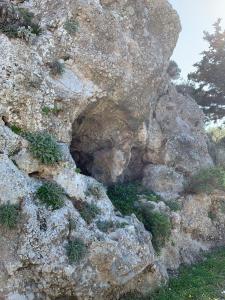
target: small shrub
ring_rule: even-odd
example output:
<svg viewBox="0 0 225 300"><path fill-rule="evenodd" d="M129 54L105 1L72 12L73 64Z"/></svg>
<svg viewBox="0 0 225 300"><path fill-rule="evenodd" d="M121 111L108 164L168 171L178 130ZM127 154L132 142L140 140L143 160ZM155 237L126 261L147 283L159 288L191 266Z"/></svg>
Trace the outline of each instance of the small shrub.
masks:
<svg viewBox="0 0 225 300"><path fill-rule="evenodd" d="M81 173L81 169L80 168L76 168L75 171L78 175L79 174Z"/></svg>
<svg viewBox="0 0 225 300"><path fill-rule="evenodd" d="M64 63L62 63L57 60L53 61L53 62L49 64L50 70L51 68L51 73L53 76L62 75L65 71L65 67Z"/></svg>
<svg viewBox="0 0 225 300"><path fill-rule="evenodd" d="M86 246L82 239L78 238L77 238L72 241L69 241L67 246L66 247L67 255L70 263L74 263L79 262L83 257L84 259L85 253L86 255L87 250Z"/></svg>
<svg viewBox="0 0 225 300"><path fill-rule="evenodd" d="M65 191L55 183L51 182L46 182L37 190L36 195L36 196L42 204L46 204L47 206L52 208L54 210L61 208L64 204L64 201Z"/></svg>
<svg viewBox="0 0 225 300"><path fill-rule="evenodd" d="M138 199L138 188L136 184L130 183L128 184L118 184L108 188L107 194L110 199L115 207L124 215L130 215L136 210L134 206L135 203Z"/></svg>
<svg viewBox="0 0 225 300"><path fill-rule="evenodd" d="M64 25L64 29L71 35L73 35L77 32L79 28L79 24L78 21L77 21L73 19L69 19L71 20L67 20Z"/></svg>
<svg viewBox="0 0 225 300"><path fill-rule="evenodd" d="M18 36L18 26L15 24L0 24L0 33L2 33L6 35L10 38L17 38Z"/></svg>
<svg viewBox="0 0 225 300"><path fill-rule="evenodd" d="M3 21L0 25L0 32L4 33L5 34L10 38L21 38L27 40L28 40L31 35L40 35L41 31L40 27L37 23L33 22L34 14L28 11L27 9L23 8L18 8L17 6L13 5L9 5L9 6L5 8L8 12L8 18Z"/></svg>
<svg viewBox="0 0 225 300"><path fill-rule="evenodd" d="M59 162L62 158L62 154L59 146L54 138L49 134L45 132L38 132L34 133L29 133L25 135L25 136L30 143L29 149L33 156L38 159L41 163L48 165L53 165Z"/></svg>
<svg viewBox="0 0 225 300"><path fill-rule="evenodd" d="M16 227L18 221L19 215L19 209L18 205L14 205L9 203L5 204L2 204L0 207L0 224L10 229L12 229Z"/></svg>
<svg viewBox="0 0 225 300"><path fill-rule="evenodd" d="M174 200L171 200L164 203L170 208L170 210L175 212L181 210L181 204Z"/></svg>
<svg viewBox="0 0 225 300"><path fill-rule="evenodd" d="M145 208L146 209L142 209L140 215L139 213L139 217L142 221L146 229L152 233L152 241L153 245L157 252L159 252L162 247L164 246L166 241L167 241L171 234L171 223L169 217L163 213L155 211L152 211Z"/></svg>
<svg viewBox="0 0 225 300"><path fill-rule="evenodd" d="M18 8L19 14L20 12L20 17L23 18L24 22L27 24L31 24L33 17L34 19L34 14L25 8Z"/></svg>
<svg viewBox="0 0 225 300"><path fill-rule="evenodd" d="M117 222L116 221L115 226L117 229L120 228L125 228L128 224L129 223L123 222L119 223L121 222Z"/></svg>
<svg viewBox="0 0 225 300"><path fill-rule="evenodd" d="M81 216L87 223L88 224L90 224L96 216L100 213L100 209L93 203L90 204L86 202L76 201L74 204L75 207L79 212Z"/></svg>
<svg viewBox="0 0 225 300"><path fill-rule="evenodd" d="M163 247L171 232L171 225L169 217L162 213L153 211L154 206L143 206L137 205L138 201L139 195L149 195L153 199L158 199L159 196L153 197L154 193L150 192L145 189L139 184L130 183L128 184L118 184L114 186L109 188L107 193L110 199L116 208L124 215L131 215L132 213L136 214L137 218L142 222L147 230L151 232L153 237L152 241L153 245L158 252L162 246Z"/></svg>
<svg viewBox="0 0 225 300"><path fill-rule="evenodd" d="M98 220L96 224L99 230L105 233L109 232L110 230L114 229L114 223L111 221L102 221Z"/></svg>
<svg viewBox="0 0 225 300"><path fill-rule="evenodd" d="M21 128L15 124L11 124L13 125L10 125L10 128L15 134L20 135L24 132L23 131L22 128Z"/></svg>
<svg viewBox="0 0 225 300"><path fill-rule="evenodd" d="M154 193L145 189L141 184L135 183L129 183L125 184L117 184L108 188L107 194L110 199L115 207L124 215L129 215L135 212L136 211L135 204L138 200L140 195L143 195L147 200L157 202L160 200L160 197Z"/></svg>
<svg viewBox="0 0 225 300"><path fill-rule="evenodd" d="M40 35L42 30L38 24L33 22L34 14L28 10L24 8L18 8L19 13L22 20L22 22L21 26L24 26L25 28L30 30L31 34L38 35Z"/></svg>
<svg viewBox="0 0 225 300"><path fill-rule="evenodd" d="M127 226L128 224L125 222L119 223L121 222L115 222L115 223L112 221L102 221L100 220L96 222L96 224L99 230L105 233L112 231L113 231L119 228L123 228Z"/></svg>
<svg viewBox="0 0 225 300"><path fill-rule="evenodd" d="M225 170L222 168L218 167L214 167L212 168L204 169L202 170L191 178L186 188L186 192L199 193L203 192L210 193L215 189L224 190L225 190Z"/></svg>

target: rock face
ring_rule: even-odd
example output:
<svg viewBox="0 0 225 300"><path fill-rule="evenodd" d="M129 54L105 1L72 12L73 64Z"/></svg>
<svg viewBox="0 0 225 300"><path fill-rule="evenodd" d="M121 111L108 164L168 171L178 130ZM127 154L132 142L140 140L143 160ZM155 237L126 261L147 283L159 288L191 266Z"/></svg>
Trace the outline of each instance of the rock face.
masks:
<svg viewBox="0 0 225 300"><path fill-rule="evenodd" d="M10 231L0 224L0 299L59 299L66 296L81 300L92 299L115 299L134 288L143 292L147 292L168 278L167 269L175 269L183 262L192 262L201 251L223 242L224 217L220 201L225 196L220 194L180 197L186 178L200 169L213 165L207 146L207 138L203 129L203 116L196 103L190 98L177 94L167 74L168 65L180 31L179 17L166 0L45 0L11 1L0 1L0 174L0 205L8 203L19 206L21 214L18 226ZM142 180L144 185L169 200L178 198L183 208L179 213L173 213L163 201L156 209L165 211L173 223L172 237L159 255L155 253L151 240L151 235L138 220L135 215L124 217L116 211L106 194L105 189L98 181L107 185L121 181L137 180ZM31 155L28 142L22 132L47 131L56 137L63 155L62 162L53 166L43 165ZM52 210L40 204L35 195L36 191L46 180L55 182L65 190L65 205L57 210ZM79 263L70 263L66 250L70 241L77 238L82 239L88 252ZM85 221L78 208L93 204L98 213L89 223ZM41 27L41 35L35 35L32 28L22 26L32 19ZM97 223L110 222L112 229L109 233L99 230ZM215 218L211 219L214 211L219 212ZM77 166L81 169L83 175L77 173ZM19 134L13 133L10 127Z"/></svg>
<svg viewBox="0 0 225 300"><path fill-rule="evenodd" d="M51 1L26 1L20 7L33 13L42 28L42 34L38 37L31 35L28 41L10 39L2 33L0 50L1 56L1 114L9 124L16 124L26 130L48 130L56 136L60 142L71 143L71 152L77 164L85 174L93 176L104 183L109 184L122 180L131 180L143 177L144 167L149 164L165 164L185 174L192 173L203 166L212 163L207 151L206 138L202 128L202 114L195 103L187 97L179 96L170 84L166 73L171 55L176 43L180 29L178 18L171 6L165 1ZM58 63L64 65L64 73L58 75L50 68ZM7 11L7 0L4 7Z"/></svg>

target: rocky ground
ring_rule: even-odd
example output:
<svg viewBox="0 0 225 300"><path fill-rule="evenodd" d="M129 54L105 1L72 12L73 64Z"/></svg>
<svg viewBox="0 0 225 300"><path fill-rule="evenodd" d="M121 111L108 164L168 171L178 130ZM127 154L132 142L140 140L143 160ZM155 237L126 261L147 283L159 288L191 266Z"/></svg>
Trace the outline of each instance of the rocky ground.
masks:
<svg viewBox="0 0 225 300"><path fill-rule="evenodd" d="M189 97L178 94L167 73L169 62L181 28L177 14L166 0L119 0L41 0L15 1L1 0L0 5L0 149L0 232L0 298L9 300L32 299L59 299L71 296L75 299L116 299L134 289L145 294L167 280L169 272L178 268L181 263L192 263L198 258L201 252L224 243L224 193L218 190L210 194L203 193L197 194L187 193L184 189L189 178L201 170L214 165L210 143L203 127L203 115L194 100ZM171 233L159 253L152 243L154 236L134 213L124 215L114 207L106 192L107 187L120 182L131 182L140 180L144 186L161 197L157 202L141 197L139 202L166 216L171 225ZM167 204L172 200L180 204L180 209L175 212ZM217 161L224 154L221 149Z"/></svg>

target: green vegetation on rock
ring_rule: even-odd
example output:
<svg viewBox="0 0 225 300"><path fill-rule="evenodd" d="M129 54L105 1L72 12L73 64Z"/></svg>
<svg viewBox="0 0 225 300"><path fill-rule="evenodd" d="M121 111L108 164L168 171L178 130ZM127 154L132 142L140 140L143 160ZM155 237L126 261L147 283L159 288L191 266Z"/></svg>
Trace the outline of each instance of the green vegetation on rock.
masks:
<svg viewBox="0 0 225 300"><path fill-rule="evenodd" d="M96 224L99 230L105 233L106 233L113 229L114 228L114 224L113 221L102 221L100 220L96 222Z"/></svg>
<svg viewBox="0 0 225 300"><path fill-rule="evenodd" d="M175 212L181 210L181 204L175 200L169 200L171 201L167 201L166 204L170 209L170 210Z"/></svg>
<svg viewBox="0 0 225 300"><path fill-rule="evenodd" d="M130 183L128 184L118 184L109 188L107 193L114 206L124 215L131 215L133 212L137 217L144 225L146 229L152 233L152 241L154 248L158 251L164 246L166 241L169 237L171 233L171 225L169 217L165 214L161 212L154 211L153 209L154 207L150 205L146 206L138 205L138 200L140 195L143 195L147 200L155 202L161 198L152 192L148 191L139 184Z"/></svg>
<svg viewBox="0 0 225 300"><path fill-rule="evenodd" d="M190 266L185 266L180 268L179 276L170 279L169 283L164 287L160 288L152 294L148 296L143 296L138 293L129 294L121 298L121 300L185 300L189 299L196 300L215 300L224 299L225 273L225 249L220 249L210 254L206 255L204 260L196 265Z"/></svg>
<svg viewBox="0 0 225 300"><path fill-rule="evenodd" d="M83 257L84 259L85 253L86 255L87 250L86 246L82 239L78 238L75 239L70 241L69 241L66 247L66 250L68 258L70 263L75 263L79 262Z"/></svg>
<svg viewBox="0 0 225 300"><path fill-rule="evenodd" d="M29 133L25 134L26 139L30 142L30 144L29 149L33 156L37 159L42 163L48 165L53 165L59 162L62 158L62 154L59 146L54 138L49 134L45 132L36 132L34 133Z"/></svg>
<svg viewBox="0 0 225 300"><path fill-rule="evenodd" d="M98 185L93 185L89 186L86 192L86 196L93 196L98 199L100 199L102 196L102 192L100 184Z"/></svg>
<svg viewBox="0 0 225 300"><path fill-rule="evenodd" d="M42 113L47 116L47 115L52 114L56 114L60 112L60 109L55 106L52 108L53 107L44 106L42 109Z"/></svg>
<svg viewBox="0 0 225 300"><path fill-rule="evenodd" d="M19 209L18 205L8 203L0 205L0 224L7 228L12 229L16 227L18 221L19 215Z"/></svg>
<svg viewBox="0 0 225 300"><path fill-rule="evenodd" d="M79 212L81 216L87 223L88 224L90 224L96 216L100 213L100 209L93 203L90 204L86 202L79 201L75 201L74 204L75 207Z"/></svg>
<svg viewBox="0 0 225 300"><path fill-rule="evenodd" d="M161 212L155 211L149 210L151 209L142 208L138 214L137 216L143 223L146 229L152 233L152 243L156 251L159 252L162 247L164 246L166 241L167 241L171 234L171 223L169 217L165 214Z"/></svg>
<svg viewBox="0 0 225 300"><path fill-rule="evenodd" d="M34 14L27 9L23 8L19 8L14 5L12 5L8 7L9 15L8 20L3 21L5 22L0 23L0 32L5 34L6 35L10 38L19 38L26 39L26 38L21 32L28 34L35 35L40 35L42 31L40 27L37 23L33 21L35 16L34 15Z"/></svg>
<svg viewBox="0 0 225 300"><path fill-rule="evenodd" d="M21 128L15 124L11 124L13 125L10 125L10 129L16 134L18 135L22 135L23 133L23 132L22 128Z"/></svg>
<svg viewBox="0 0 225 300"><path fill-rule="evenodd" d="M53 76L62 75L65 71L65 67L64 63L61 62L57 60L54 61L50 63L49 64L50 70L51 68L51 73Z"/></svg>
<svg viewBox="0 0 225 300"><path fill-rule="evenodd" d="M204 192L209 193L216 189L223 190L225 191L225 171L223 168L219 167L211 167L213 168L204 169L199 172L191 178L187 187L187 189L186 187L187 192L198 193Z"/></svg>
<svg viewBox="0 0 225 300"><path fill-rule="evenodd" d="M67 20L64 24L64 28L70 35L74 35L78 30L79 29L79 25L78 21L77 21L73 19L71 19Z"/></svg>
<svg viewBox="0 0 225 300"><path fill-rule="evenodd" d="M108 188L107 194L110 199L115 207L124 215L129 215L135 212L136 211L135 204L138 200L140 195L143 195L146 199L150 201L157 202L160 200L160 197L154 193L147 190L141 185L137 183L124 183L122 184L117 184Z"/></svg>
<svg viewBox="0 0 225 300"><path fill-rule="evenodd" d="M47 206L52 208L54 210L59 209L64 205L64 201L65 191L59 186L56 183L52 182L46 182L39 188L38 189L36 193L36 196L42 204L46 204Z"/></svg>

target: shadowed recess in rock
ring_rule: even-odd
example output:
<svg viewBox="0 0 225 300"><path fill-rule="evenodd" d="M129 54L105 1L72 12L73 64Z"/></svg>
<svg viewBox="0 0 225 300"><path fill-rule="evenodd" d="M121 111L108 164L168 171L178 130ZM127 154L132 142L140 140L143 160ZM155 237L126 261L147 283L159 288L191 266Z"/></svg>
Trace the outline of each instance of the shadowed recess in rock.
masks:
<svg viewBox="0 0 225 300"><path fill-rule="evenodd" d="M84 111L75 121L73 125L73 133L71 147L71 153L76 163L78 168L80 168L83 174L92 176L103 183L110 184L119 181L141 179L143 167L142 156L144 149L141 144L138 145L135 140L140 126L141 121L131 117L127 111L108 101L102 101L97 104L93 104Z"/></svg>

